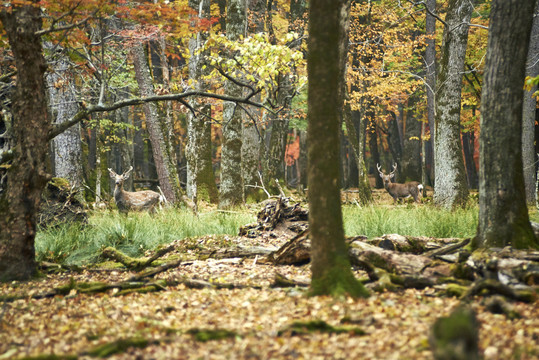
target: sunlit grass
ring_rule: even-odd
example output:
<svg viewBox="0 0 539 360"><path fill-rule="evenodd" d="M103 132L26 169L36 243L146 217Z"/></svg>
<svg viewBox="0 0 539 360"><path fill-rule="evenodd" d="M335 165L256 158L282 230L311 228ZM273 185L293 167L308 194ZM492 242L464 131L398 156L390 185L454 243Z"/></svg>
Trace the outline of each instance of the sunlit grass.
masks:
<svg viewBox="0 0 539 360"><path fill-rule="evenodd" d="M478 209L474 207L449 211L426 205L412 205L395 207L389 206L369 206L360 208L356 206L343 206L343 213L345 233L348 236L365 235L370 238L391 233L413 236L426 236L443 238L452 237L470 237L475 235L477 229Z"/></svg>
<svg viewBox="0 0 539 360"><path fill-rule="evenodd" d="M146 250L153 249L162 244L168 244L177 239L192 238L208 235L237 235L239 227L256 221L256 211L246 209L229 212L209 211L200 213L198 217L188 210L167 209L152 215L145 213L131 213L127 216L120 214L116 211L96 211L90 213L88 224L72 224L39 231L36 240L36 252L38 261L46 260L71 264L85 264L99 261L100 248L112 246L132 256L141 256ZM478 209L476 205L453 211L443 210L427 204L420 205L410 204L397 206L381 205L360 207L353 205L343 205L344 230L347 236L365 235L370 238L392 233L413 236L425 236L442 238L455 237L460 238L473 237L477 231ZM535 208L530 208L530 220L539 222L539 214Z"/></svg>
<svg viewBox="0 0 539 360"><path fill-rule="evenodd" d="M248 212L232 212L226 213L214 211L195 216L192 212L185 210L168 209L152 215L145 213L130 213L126 216L114 211L102 211L90 213L88 225L75 224L65 225L56 228L39 231L36 237L36 251L38 260L62 261L66 263L81 264L96 261L103 247L112 246L132 256L139 256L149 249L153 249L161 244L166 244L175 240L212 234L217 235L237 235L240 226L256 221L255 215Z"/></svg>

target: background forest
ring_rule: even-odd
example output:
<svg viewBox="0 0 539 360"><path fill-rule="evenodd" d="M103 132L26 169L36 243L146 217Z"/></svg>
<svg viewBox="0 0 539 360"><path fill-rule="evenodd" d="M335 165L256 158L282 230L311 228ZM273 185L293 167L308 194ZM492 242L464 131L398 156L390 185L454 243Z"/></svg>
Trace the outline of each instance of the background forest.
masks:
<svg viewBox="0 0 539 360"><path fill-rule="evenodd" d="M0 358L39 356L145 358L228 358L353 357L382 358L529 359L536 357L539 226L537 222L537 166L536 131L539 72L539 3L535 0L455 0L397 1L251 0L105 1L101 0L19 1L6 2L0 12L1 29L0 94L0 294ZM411 194L414 203L399 200Z"/></svg>

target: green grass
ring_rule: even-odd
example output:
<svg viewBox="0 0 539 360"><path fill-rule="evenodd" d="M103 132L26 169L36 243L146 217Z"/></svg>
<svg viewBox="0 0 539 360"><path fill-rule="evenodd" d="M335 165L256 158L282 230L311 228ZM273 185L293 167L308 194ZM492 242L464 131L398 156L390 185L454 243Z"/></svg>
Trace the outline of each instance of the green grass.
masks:
<svg viewBox="0 0 539 360"><path fill-rule="evenodd" d="M237 235L240 226L256 221L255 215L247 212L232 212L224 213L215 211L202 214L198 217L194 216L190 211L182 210L168 209L153 215L146 213L131 213L127 216L121 215L115 211L97 211L90 214L88 225L75 224L65 225L56 228L39 231L35 242L37 258L40 261L44 260L74 264L83 264L97 261L102 247L113 246L131 256L141 256L147 249L153 249L161 244L166 244L178 239L208 235Z"/></svg>
<svg viewBox="0 0 539 360"><path fill-rule="evenodd" d="M187 210L168 209L153 215L146 213L130 213L127 217L115 211L97 211L90 213L88 225L74 224L61 226L56 228L39 231L36 240L37 259L81 265L99 261L100 248L112 246L131 256L140 256L147 250L154 249L161 244L167 244L177 239L192 238L207 235L237 235L240 226L256 221L256 212L247 210L232 212L220 212L214 211L202 213L197 217ZM343 206L344 227L346 236L365 235L370 238L392 233L413 236L426 236L443 238L452 237L464 238L474 236L477 228L478 210L477 205L451 212L428 205L409 205L401 206L369 206L360 208L352 205ZM536 222L539 215L534 209L530 209L530 219Z"/></svg>
<svg viewBox="0 0 539 360"><path fill-rule="evenodd" d="M344 227L346 236L365 235L370 238L392 233L413 236L426 236L442 238L455 237L461 238L474 236L477 230L478 212L477 207L456 210L451 212L426 205L421 206L409 205L411 206L383 207L368 206L360 208L356 206L343 206L343 213Z"/></svg>

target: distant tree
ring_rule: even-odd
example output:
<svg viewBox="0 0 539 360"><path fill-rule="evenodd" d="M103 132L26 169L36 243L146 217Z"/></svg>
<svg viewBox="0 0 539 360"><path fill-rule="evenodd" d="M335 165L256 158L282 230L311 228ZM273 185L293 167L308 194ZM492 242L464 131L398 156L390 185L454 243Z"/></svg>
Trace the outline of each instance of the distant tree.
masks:
<svg viewBox="0 0 539 360"><path fill-rule="evenodd" d="M222 129L223 133L223 140L221 154L220 191L219 208L228 208L242 204L244 200L244 189L241 168L242 126L242 110L234 103L229 102L224 105ZM246 0L229 0L227 3L227 13L226 36L232 40L239 40L241 36L245 36L246 32ZM225 93L231 96L242 97L243 88L232 80L228 80L225 84Z"/></svg>
<svg viewBox="0 0 539 360"><path fill-rule="evenodd" d="M477 235L472 243L476 247L503 247L509 245L518 249L539 248L539 242L535 237L530 224L526 202L523 172L521 140L522 128L522 91L525 75L525 67L534 10L536 0L493 0L491 6L490 21L481 108L481 114L479 192L479 214Z"/></svg>
<svg viewBox="0 0 539 360"><path fill-rule="evenodd" d="M466 204L468 192L460 135L460 117L462 78L468 35L469 24L473 8L470 0L449 0L444 30L440 64L437 80L436 112L434 145L435 149L435 169L434 200L435 204L450 209Z"/></svg>
<svg viewBox="0 0 539 360"><path fill-rule="evenodd" d="M169 202L174 203L180 200L182 195L182 191L180 187L176 164L172 155L172 140L170 136L171 129L165 118L160 116L156 104L152 102L148 102L143 105L149 137L152 144L153 155L160 185L165 196ZM150 70L148 65L146 49L147 43L142 40L132 46L132 53L136 79L140 90L140 94L144 97L155 96Z"/></svg>
<svg viewBox="0 0 539 360"><path fill-rule="evenodd" d="M310 2L308 57L308 164L309 204L309 226L312 245L311 259L312 279L310 293L314 295L348 295L356 297L367 296L367 291L352 273L344 238L340 193L339 138L344 96L343 89L345 57L345 42L347 38L348 19L350 6L350 0L314 0Z"/></svg>
<svg viewBox="0 0 539 360"><path fill-rule="evenodd" d="M522 140L523 158L524 174L526 193L526 199L528 204L535 204L537 195L536 192L536 165L534 165L537 159L535 147L535 126L537 111L537 99L534 93L538 90L536 85L524 91L523 114L523 123ZM539 2L537 2L532 28L526 68L526 76L533 77L539 76Z"/></svg>
<svg viewBox="0 0 539 360"><path fill-rule="evenodd" d="M218 194L212 160L211 111L211 105L206 100L194 98L189 102L193 110L187 115L187 144L186 148L187 168L187 195L191 198L196 197L196 199L212 203L218 203ZM204 66L204 54L200 50L208 37L207 30L202 29L194 34L189 40L189 51L191 55L189 59L189 76L197 91L208 91L208 83L202 78ZM197 12L197 16L201 19L208 19L210 15L210 0L190 0L189 5Z"/></svg>
<svg viewBox="0 0 539 360"><path fill-rule="evenodd" d="M52 112L53 123L61 123L70 120L78 111L78 100L76 94L75 79L65 55L61 55L54 59L51 67L52 71L46 75L46 79L50 105ZM82 152L80 126L81 125L77 124L55 138L52 142L52 159L54 176L67 179L75 189L81 189L83 179L82 168Z"/></svg>

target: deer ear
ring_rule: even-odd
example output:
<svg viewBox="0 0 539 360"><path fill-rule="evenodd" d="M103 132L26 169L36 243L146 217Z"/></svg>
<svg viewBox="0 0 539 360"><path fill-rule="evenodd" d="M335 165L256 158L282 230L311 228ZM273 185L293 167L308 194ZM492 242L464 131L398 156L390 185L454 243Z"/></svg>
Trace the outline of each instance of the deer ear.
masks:
<svg viewBox="0 0 539 360"><path fill-rule="evenodd" d="M395 174L390 174L390 176L389 174L390 178L394 178Z"/></svg>
<svg viewBox="0 0 539 360"><path fill-rule="evenodd" d="M114 177L119 176L110 168L108 168L108 170L110 174L111 177Z"/></svg>

